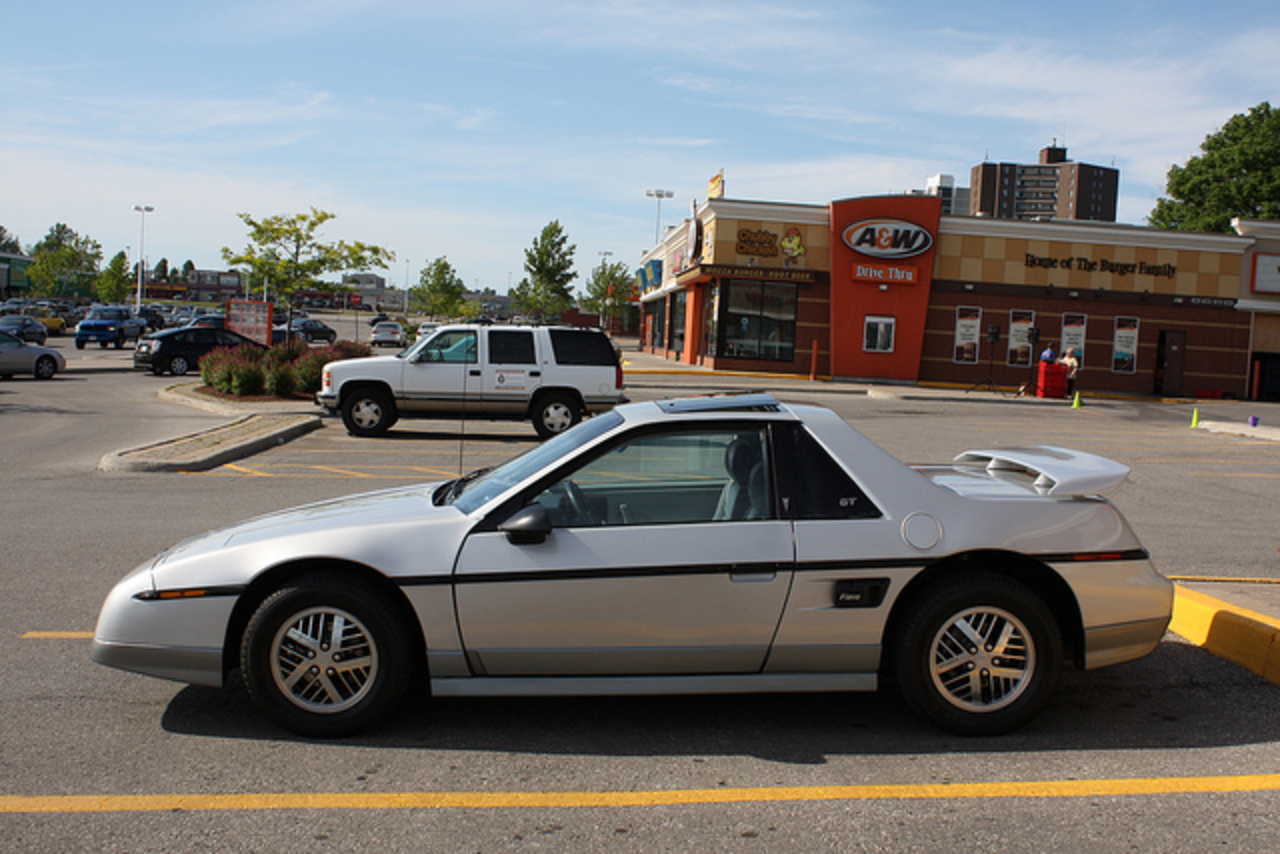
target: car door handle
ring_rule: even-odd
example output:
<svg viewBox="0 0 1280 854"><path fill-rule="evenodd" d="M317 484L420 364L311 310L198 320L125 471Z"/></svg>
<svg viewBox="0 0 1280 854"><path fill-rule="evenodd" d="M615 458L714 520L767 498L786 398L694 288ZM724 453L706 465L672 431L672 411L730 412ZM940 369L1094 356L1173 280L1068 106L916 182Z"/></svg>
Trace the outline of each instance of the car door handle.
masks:
<svg viewBox="0 0 1280 854"><path fill-rule="evenodd" d="M476 377L481 376L482 372L474 369L469 371L469 374Z"/></svg>
<svg viewBox="0 0 1280 854"><path fill-rule="evenodd" d="M529 376L534 377L540 377L541 372L537 370L532 370L529 372Z"/></svg>
<svg viewBox="0 0 1280 854"><path fill-rule="evenodd" d="M775 581L777 577L777 573L772 571L760 572L738 572L730 571L729 576L732 583L766 583Z"/></svg>

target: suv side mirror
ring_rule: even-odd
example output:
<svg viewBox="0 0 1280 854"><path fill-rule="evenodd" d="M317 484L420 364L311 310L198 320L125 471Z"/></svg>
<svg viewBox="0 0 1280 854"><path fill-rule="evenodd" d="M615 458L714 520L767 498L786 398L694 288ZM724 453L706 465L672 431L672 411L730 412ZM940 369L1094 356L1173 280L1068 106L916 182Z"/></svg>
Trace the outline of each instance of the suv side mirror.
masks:
<svg viewBox="0 0 1280 854"><path fill-rule="evenodd" d="M544 543L552 530L550 518L544 506L538 503L533 503L521 509L498 526L498 530L506 534L509 542L515 545L534 545Z"/></svg>

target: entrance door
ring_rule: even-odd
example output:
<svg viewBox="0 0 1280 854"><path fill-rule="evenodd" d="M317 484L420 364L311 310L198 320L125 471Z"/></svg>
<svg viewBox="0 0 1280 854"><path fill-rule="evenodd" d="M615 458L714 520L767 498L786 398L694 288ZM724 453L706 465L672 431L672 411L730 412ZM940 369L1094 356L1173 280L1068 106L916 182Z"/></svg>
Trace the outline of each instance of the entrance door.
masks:
<svg viewBox="0 0 1280 854"><path fill-rule="evenodd" d="M1159 334L1155 392L1168 395L1183 395L1183 388L1186 358L1186 333L1181 331L1168 331L1162 330Z"/></svg>

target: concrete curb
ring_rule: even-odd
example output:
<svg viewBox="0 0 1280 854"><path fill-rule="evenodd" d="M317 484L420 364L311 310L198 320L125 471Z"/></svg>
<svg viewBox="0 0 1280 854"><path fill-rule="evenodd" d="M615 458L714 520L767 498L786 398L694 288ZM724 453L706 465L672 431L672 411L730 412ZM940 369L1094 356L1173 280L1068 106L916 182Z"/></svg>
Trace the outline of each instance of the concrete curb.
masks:
<svg viewBox="0 0 1280 854"><path fill-rule="evenodd" d="M101 458L98 467L102 471L163 472L205 471L278 445L323 426L320 416L292 414L276 415L250 414L220 427L137 448L108 453Z"/></svg>
<svg viewBox="0 0 1280 854"><path fill-rule="evenodd" d="M1232 662L1275 684L1280 684L1280 620L1218 599L1181 584L1175 584L1173 614L1169 630L1216 656Z"/></svg>

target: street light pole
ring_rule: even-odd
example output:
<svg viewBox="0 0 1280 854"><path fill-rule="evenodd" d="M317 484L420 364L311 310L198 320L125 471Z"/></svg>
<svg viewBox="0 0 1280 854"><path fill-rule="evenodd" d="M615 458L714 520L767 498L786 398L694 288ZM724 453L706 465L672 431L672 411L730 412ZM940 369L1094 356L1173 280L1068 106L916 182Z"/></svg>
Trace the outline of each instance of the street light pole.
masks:
<svg viewBox="0 0 1280 854"><path fill-rule="evenodd" d="M140 213L140 247L138 259L138 274L137 291L135 305L135 313L140 312L144 283L145 249L145 220L146 214L155 211L154 207L150 205L135 205L133 209Z"/></svg>
<svg viewBox="0 0 1280 854"><path fill-rule="evenodd" d="M655 238L654 242L656 246L660 240L661 234L661 206L663 198L671 198L675 195L672 191L664 189L652 189L646 191L646 196L657 199L657 216L655 224Z"/></svg>

